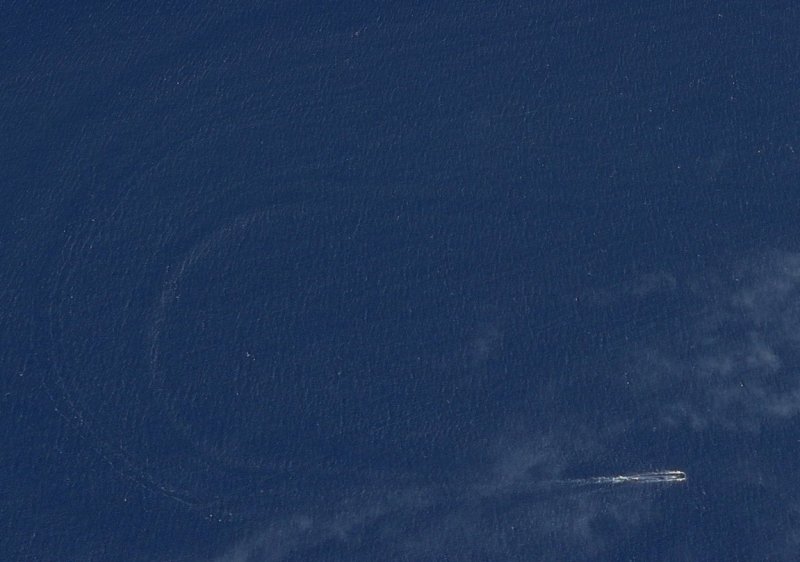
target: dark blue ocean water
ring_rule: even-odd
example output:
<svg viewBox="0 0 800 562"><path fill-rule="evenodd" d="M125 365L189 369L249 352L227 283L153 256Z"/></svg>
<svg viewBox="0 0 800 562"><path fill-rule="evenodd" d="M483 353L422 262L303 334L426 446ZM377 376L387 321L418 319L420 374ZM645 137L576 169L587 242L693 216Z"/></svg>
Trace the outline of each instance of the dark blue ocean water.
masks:
<svg viewBox="0 0 800 562"><path fill-rule="evenodd" d="M800 118L800 11L794 2L733 2L624 7L596 2L399 4L366 6L362 3L97 4L55 8L15 2L3 7L0 88L0 450L0 559L12 561L513 560L798 560L800 548L800 424ZM684 470L685 483L613 485L581 480L661 470Z"/></svg>

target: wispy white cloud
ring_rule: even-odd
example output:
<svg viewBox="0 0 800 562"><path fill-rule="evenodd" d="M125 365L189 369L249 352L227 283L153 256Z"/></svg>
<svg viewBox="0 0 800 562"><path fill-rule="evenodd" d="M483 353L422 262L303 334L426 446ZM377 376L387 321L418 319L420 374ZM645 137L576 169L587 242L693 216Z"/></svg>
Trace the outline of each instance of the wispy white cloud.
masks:
<svg viewBox="0 0 800 562"><path fill-rule="evenodd" d="M662 402L662 420L670 425L688 424L696 430L714 426L737 430L758 431L767 423L796 416L800 411L800 365L797 360L800 340L800 255L774 252L734 268L724 282L718 278L708 285L697 283L697 287L708 286L697 296L700 302L699 311L687 328L687 335L680 340L651 342L650 349L636 350L636 369L643 382L642 391L652 388L661 395L666 391L672 398Z"/></svg>
<svg viewBox="0 0 800 562"><path fill-rule="evenodd" d="M658 512L654 507L661 490L644 488L612 489L547 486L568 477L570 469L614 451L632 428L651 421L655 432L668 432L674 429L730 430L732 435L753 434L774 423L800 415L800 255L773 253L731 269L730 273L688 282L662 272L631 283L597 305L614 306L614 300L649 298L657 293L687 291L697 304L687 312L683 332L654 334L632 345L620 360L637 403L645 404L650 419L628 419L610 412L598 427L588 427L584 419L554 420L547 432L517 413L491 442L490 461L483 468L472 466L442 486L418 485L397 486L385 481L273 517L249 538L218 558L215 562L243 562L324 558L326 552L359 552L388 559L500 559L510 551L536 559L560 559L567 552L572 560L593 559L614 548L616 540L652 523ZM800 533L789 529L773 541L777 559L785 558ZM497 331L491 326L473 342L477 358L497 342ZM731 478L747 476L749 485L757 485L765 468L757 463L742 470L731 469ZM688 561L695 553L679 540L664 550ZM781 487L779 483L765 484L776 490ZM369 554L357 550L368 545Z"/></svg>
<svg viewBox="0 0 800 562"><path fill-rule="evenodd" d="M653 495L642 489L607 489L553 484L562 474L561 467L572 463L586 451L593 454L599 440L579 438L569 434L547 436L531 432L526 439L509 440L508 434L500 437L493 451L494 461L474 478L456 477L446 486L408 487L394 494L381 491L392 487L388 483L345 495L327 509L317 505L310 507L307 514L287 514L280 523L271 523L215 560L219 562L244 562L326 558L331 553L342 553L368 543L370 555L385 559L433 560L438 559L501 559L510 552L527 553L534 559L557 559L566 551L573 560L588 559L610 546L616 533L625 533L648 521Z"/></svg>

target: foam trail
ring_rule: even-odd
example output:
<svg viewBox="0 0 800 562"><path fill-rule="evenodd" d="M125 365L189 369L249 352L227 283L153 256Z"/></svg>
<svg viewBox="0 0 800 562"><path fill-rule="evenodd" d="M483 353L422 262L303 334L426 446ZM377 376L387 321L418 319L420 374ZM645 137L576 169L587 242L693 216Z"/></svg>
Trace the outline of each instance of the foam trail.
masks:
<svg viewBox="0 0 800 562"><path fill-rule="evenodd" d="M675 470L667 470L663 471L659 471L625 475L593 477L594 478L580 479L561 480L557 483L568 485L588 486L595 485L643 484L654 484L677 483L686 481L687 477L686 472Z"/></svg>

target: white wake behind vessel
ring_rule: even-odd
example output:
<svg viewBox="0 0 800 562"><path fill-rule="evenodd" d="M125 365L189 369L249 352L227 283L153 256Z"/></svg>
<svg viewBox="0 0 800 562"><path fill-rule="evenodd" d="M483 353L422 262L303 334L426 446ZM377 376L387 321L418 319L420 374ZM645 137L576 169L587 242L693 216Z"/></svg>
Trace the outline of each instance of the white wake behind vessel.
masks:
<svg viewBox="0 0 800 562"><path fill-rule="evenodd" d="M649 484L664 483L674 483L686 481L687 477L685 472L676 470L662 471L650 472L628 475L622 475L607 477L600 477L593 479L596 483L606 483L612 484L635 483Z"/></svg>
<svg viewBox="0 0 800 562"><path fill-rule="evenodd" d="M575 479L564 482L581 485L602 485L607 484L611 485L622 484L648 484L677 483L686 481L687 477L685 472L677 470L667 470L661 471L647 472L627 475L603 476L584 479Z"/></svg>
<svg viewBox="0 0 800 562"><path fill-rule="evenodd" d="M564 486L602 486L622 484L675 484L686 481L686 473L681 470L658 470L653 472L640 472L636 474L621 474L617 476L596 476L592 478L574 478L567 480L560 480L552 481L552 483Z"/></svg>

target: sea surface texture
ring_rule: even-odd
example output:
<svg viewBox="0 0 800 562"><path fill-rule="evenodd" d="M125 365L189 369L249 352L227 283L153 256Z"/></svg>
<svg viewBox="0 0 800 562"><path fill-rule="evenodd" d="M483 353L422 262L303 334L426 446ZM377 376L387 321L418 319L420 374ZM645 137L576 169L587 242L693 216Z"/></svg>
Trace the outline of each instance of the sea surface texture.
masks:
<svg viewBox="0 0 800 562"><path fill-rule="evenodd" d="M356 2L35 3L10 0L0 15L0 560L116 562L409 561L794 561L800 549L800 6L797 2Z"/></svg>

